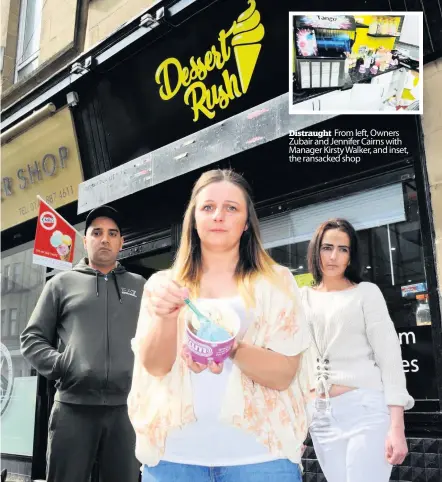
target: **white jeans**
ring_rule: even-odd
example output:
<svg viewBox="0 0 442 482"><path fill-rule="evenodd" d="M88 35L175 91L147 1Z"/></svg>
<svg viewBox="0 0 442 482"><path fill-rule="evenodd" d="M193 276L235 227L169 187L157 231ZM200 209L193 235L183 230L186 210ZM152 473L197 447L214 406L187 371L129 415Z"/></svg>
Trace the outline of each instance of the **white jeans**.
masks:
<svg viewBox="0 0 442 482"><path fill-rule="evenodd" d="M317 458L328 482L388 482L390 478L392 467L385 459L385 442L390 423L390 416L388 407L385 401L383 392L365 389L356 389L330 399L330 403L327 409L323 400L311 402L308 407L312 420L310 426L310 432Z"/></svg>

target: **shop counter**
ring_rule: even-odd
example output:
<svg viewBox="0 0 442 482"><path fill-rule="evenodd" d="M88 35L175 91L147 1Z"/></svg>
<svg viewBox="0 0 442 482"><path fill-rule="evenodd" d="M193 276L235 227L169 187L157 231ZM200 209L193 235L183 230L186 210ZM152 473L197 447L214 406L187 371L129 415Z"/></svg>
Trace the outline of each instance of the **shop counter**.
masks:
<svg viewBox="0 0 442 482"><path fill-rule="evenodd" d="M394 105L384 105L395 93L400 93L399 98L402 98L407 73L412 71L415 75L419 75L419 70L414 61L403 60L397 65L389 68L382 72L372 73L368 70L363 74L353 69L347 73L345 84L339 87L306 89L293 91L293 104L290 109L291 113L301 112L332 111L347 112L369 110L379 110L379 111L395 109Z"/></svg>

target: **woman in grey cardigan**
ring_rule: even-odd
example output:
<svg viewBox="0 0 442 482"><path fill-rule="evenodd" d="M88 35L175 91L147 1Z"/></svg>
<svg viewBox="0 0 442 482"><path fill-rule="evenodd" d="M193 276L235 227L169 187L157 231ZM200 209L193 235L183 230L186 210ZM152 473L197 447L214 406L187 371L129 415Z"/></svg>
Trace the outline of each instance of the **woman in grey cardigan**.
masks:
<svg viewBox="0 0 442 482"><path fill-rule="evenodd" d="M400 344L381 291L375 284L362 281L360 277L360 263L358 257L358 242L355 230L348 221L341 219L332 219L320 225L310 243L308 255L309 269L314 279L314 286L302 288L302 301L313 339L311 354L314 359L316 398L309 406L311 417L310 432L317 457L328 482L387 482L390 477L392 465L401 464L407 453L407 445L404 432L404 409L410 409L414 403L406 388L405 376L403 371Z"/></svg>

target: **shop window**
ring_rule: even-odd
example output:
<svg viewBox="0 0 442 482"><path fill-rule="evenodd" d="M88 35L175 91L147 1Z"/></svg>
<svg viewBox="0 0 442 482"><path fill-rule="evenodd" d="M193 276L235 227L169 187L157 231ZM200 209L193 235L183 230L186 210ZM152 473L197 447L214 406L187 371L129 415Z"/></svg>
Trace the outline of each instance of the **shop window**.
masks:
<svg viewBox="0 0 442 482"><path fill-rule="evenodd" d="M16 63L16 82L17 82L30 75L38 66L42 9L42 0L22 0L21 3L18 34L18 41Z"/></svg>
<svg viewBox="0 0 442 482"><path fill-rule="evenodd" d="M327 219L338 216L350 220L358 231L372 227L404 221L406 217L401 184L395 184L377 189L355 194L323 203L315 204L291 211L286 212L280 215L261 220L261 230L265 248L271 248L309 241L318 225Z"/></svg>
<svg viewBox="0 0 442 482"><path fill-rule="evenodd" d="M334 200L314 204L260 220L262 238L265 247L274 259L291 270L300 286L311 283L312 279L308 272L307 259L308 244L317 226L328 218L339 217L349 220L358 231L363 268L363 279L377 284L385 297L390 314L396 328L401 345L409 390L417 400L437 400L437 393L431 327L432 320L429 305L415 182L395 184L350 195Z"/></svg>
<svg viewBox="0 0 442 482"><path fill-rule="evenodd" d="M400 183L352 195L336 200L316 204L261 220L261 228L264 245L277 261L289 267L295 276L308 274L306 259L308 244L317 226L323 221L333 217L342 217L352 222L358 232L363 268L363 278L378 285L386 298L393 319L397 328L418 326L421 322L417 318L417 308L422 304L420 296L427 298L426 282L417 204L416 191L412 185L404 185ZM305 277L297 279L309 279Z"/></svg>
<svg viewBox="0 0 442 482"><path fill-rule="evenodd" d="M20 334L29 319L44 285L45 267L32 264L33 242L23 246L20 251L14 250L2 252L3 280L5 289L2 298L1 322L2 326L2 385L3 395L1 399L1 421L2 425L1 436L2 453L14 456L27 457L32 457L33 453L35 412L37 391L37 379L35 371L22 357L20 351ZM14 286L21 289L13 289Z"/></svg>

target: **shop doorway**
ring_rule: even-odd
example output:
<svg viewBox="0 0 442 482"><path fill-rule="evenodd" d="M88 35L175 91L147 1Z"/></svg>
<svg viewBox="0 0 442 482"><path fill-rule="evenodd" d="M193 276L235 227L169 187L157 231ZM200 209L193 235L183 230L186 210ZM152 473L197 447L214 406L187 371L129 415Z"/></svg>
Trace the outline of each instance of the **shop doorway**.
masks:
<svg viewBox="0 0 442 482"><path fill-rule="evenodd" d="M173 256L172 251L168 249L167 251L158 251L139 257L133 257L121 260L121 264L130 272L142 275L147 281L155 272L168 269L173 265Z"/></svg>

